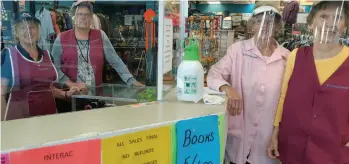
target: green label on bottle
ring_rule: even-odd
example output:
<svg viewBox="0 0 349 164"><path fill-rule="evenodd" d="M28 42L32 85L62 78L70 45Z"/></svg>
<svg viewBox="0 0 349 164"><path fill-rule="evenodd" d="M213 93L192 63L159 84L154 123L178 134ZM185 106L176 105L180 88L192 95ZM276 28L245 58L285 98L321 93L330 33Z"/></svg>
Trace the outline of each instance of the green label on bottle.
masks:
<svg viewBox="0 0 349 164"><path fill-rule="evenodd" d="M196 94L197 92L197 76L184 76L184 94Z"/></svg>

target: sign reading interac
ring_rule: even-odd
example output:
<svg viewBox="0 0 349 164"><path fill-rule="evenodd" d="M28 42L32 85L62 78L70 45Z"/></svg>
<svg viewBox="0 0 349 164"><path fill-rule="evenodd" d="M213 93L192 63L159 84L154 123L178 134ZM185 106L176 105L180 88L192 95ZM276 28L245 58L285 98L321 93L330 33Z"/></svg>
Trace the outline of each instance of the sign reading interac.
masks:
<svg viewBox="0 0 349 164"><path fill-rule="evenodd" d="M100 147L101 145L100 140L92 140L88 141L84 141L66 144L51 146L34 149L27 150L14 152L10 153L10 164L25 164L29 163L34 164L95 164L100 163Z"/></svg>
<svg viewBox="0 0 349 164"><path fill-rule="evenodd" d="M171 163L171 137L171 126L164 126L166 127L161 127L118 136L104 139L102 139L102 163L105 164L166 164Z"/></svg>
<svg viewBox="0 0 349 164"><path fill-rule="evenodd" d="M181 121L176 124L177 142L177 164L220 164L220 142L218 126L218 115L209 116L197 118Z"/></svg>

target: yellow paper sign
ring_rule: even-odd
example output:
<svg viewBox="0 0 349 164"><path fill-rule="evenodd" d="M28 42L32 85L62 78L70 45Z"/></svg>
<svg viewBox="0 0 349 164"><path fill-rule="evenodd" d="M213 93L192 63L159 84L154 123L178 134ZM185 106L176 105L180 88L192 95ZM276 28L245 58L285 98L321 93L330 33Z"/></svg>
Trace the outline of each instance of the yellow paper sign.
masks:
<svg viewBox="0 0 349 164"><path fill-rule="evenodd" d="M166 164L171 163L171 126L166 126L164 127L156 128L137 132L114 137L102 139L102 163L105 164Z"/></svg>

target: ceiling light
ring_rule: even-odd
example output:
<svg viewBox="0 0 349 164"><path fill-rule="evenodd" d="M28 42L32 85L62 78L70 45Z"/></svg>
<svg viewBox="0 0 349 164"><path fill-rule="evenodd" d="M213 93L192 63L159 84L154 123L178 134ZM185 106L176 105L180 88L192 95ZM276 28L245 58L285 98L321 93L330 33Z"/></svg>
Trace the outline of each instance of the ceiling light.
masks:
<svg viewBox="0 0 349 164"><path fill-rule="evenodd" d="M221 2L219 1L209 1L206 3L211 4L221 4Z"/></svg>

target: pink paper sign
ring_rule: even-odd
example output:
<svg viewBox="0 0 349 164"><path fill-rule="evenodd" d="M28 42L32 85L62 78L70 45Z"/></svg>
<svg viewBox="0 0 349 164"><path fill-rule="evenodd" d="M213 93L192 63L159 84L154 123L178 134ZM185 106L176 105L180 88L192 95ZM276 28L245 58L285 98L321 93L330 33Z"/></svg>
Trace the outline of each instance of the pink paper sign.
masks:
<svg viewBox="0 0 349 164"><path fill-rule="evenodd" d="M40 148L22 151L14 152L10 153L11 160L11 164L29 164L27 163L34 164L96 164L100 163L101 157L101 143L100 139L96 140L93 140L66 144Z"/></svg>
<svg viewBox="0 0 349 164"><path fill-rule="evenodd" d="M9 155L7 154L1 154L1 164L10 164L9 159Z"/></svg>

